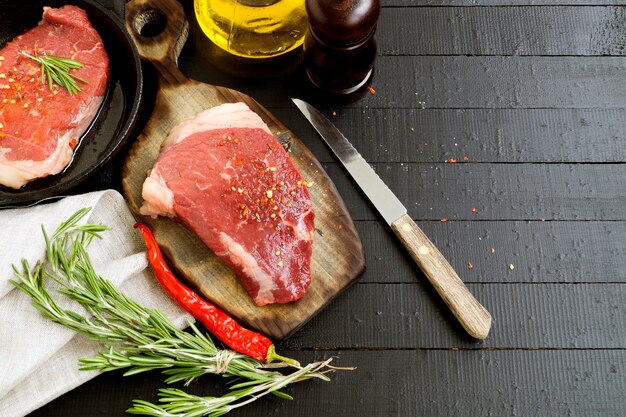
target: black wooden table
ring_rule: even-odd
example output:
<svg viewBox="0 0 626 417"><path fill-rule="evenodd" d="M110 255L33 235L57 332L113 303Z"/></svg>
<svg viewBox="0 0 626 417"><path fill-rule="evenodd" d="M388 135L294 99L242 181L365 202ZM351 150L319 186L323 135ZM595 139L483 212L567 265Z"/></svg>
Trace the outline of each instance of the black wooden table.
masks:
<svg viewBox="0 0 626 417"><path fill-rule="evenodd" d="M330 383L306 382L286 389L296 400L265 398L231 414L241 416L626 416L626 6L620 0L384 0L378 33L379 53L372 87L377 91L352 104L319 104L406 205L410 214L444 253L472 291L494 315L491 336L480 342L467 338L389 230L289 100L293 96L309 99L300 70L280 79L241 79L222 72L206 60L201 35L194 31L179 61L188 77L245 91L271 110L303 139L327 170L345 200L364 243L368 266L362 278L292 337L278 345L280 350L305 362L335 355L337 365L356 366L358 370L334 374ZM126 378L116 373L102 375L32 414L36 416L121 416L135 398L154 400L163 382L159 372ZM110 164L87 188L118 187L121 159ZM226 393L223 380L209 378L186 388L201 395Z"/></svg>

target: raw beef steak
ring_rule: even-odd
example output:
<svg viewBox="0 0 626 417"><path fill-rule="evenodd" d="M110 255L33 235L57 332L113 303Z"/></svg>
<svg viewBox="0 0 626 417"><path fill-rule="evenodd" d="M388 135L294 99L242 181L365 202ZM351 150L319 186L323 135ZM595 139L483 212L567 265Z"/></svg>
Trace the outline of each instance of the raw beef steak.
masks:
<svg viewBox="0 0 626 417"><path fill-rule="evenodd" d="M17 189L35 179L61 172L73 158L73 151L81 137L96 115L105 94L109 73L109 61L100 37L89 21L86 12L76 6L65 6L57 9L44 8L42 22L36 27L22 34L7 44L0 52L0 184ZM19 52L35 56L49 55L72 59L83 63L84 67L71 71L76 76L84 79L87 83L77 82L81 91L71 97L66 89L55 84L49 89L47 82L42 83L40 64Z"/></svg>
<svg viewBox="0 0 626 417"><path fill-rule="evenodd" d="M310 263L314 230L314 214L306 184L281 145L272 135L259 116L242 103L222 105L205 111L181 123L171 131L149 176L144 183L142 193L144 202L140 210L142 214L154 216L161 215L178 219L194 232L235 271L240 281L258 305L290 302L302 297L310 283Z"/></svg>

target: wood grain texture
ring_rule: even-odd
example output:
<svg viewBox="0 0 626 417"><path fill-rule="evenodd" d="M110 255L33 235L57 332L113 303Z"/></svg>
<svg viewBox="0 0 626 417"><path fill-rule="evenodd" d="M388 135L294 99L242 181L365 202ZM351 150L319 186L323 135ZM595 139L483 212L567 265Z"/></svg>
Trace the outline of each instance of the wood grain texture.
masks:
<svg viewBox="0 0 626 417"><path fill-rule="evenodd" d="M462 162L466 156L471 163L561 163L626 162L626 108L616 109L415 109L393 108L346 108L325 105L322 110L342 132L350 132L348 138L368 162L391 162L395 163L418 162L442 162L452 158ZM273 108L273 112L300 137L320 162L334 162L335 159L311 126L300 123L301 115L298 110L291 108Z"/></svg>
<svg viewBox="0 0 626 417"><path fill-rule="evenodd" d="M626 78L622 76L626 67L626 57L618 56L576 57L566 56L379 56L376 61L375 72L371 85L376 91L374 95L367 93L360 101L342 107L360 108L463 109L554 109L624 108L626 100ZM205 59L197 55L187 56L180 68L189 77L203 82L226 86L237 86L260 102L272 103L272 107L291 107L290 97L299 97L313 104L329 101L317 99L307 84L302 71L298 71L275 82L262 82L237 78L210 66Z"/></svg>
<svg viewBox="0 0 626 417"><path fill-rule="evenodd" d="M321 234L337 235L333 240L314 239L311 267L312 283L302 299L290 304L258 307L239 283L233 272L194 235L182 226L167 219L141 218L151 228L162 249L174 268L207 298L227 311L243 323L276 339L287 337L312 317L358 277L364 268L362 246L349 215L334 186L313 156L291 132L265 109L249 97L236 91L197 82L186 78L175 65L186 36L186 22L182 7L172 0L153 2L135 0L127 5L127 26L135 41L142 56L157 68L159 87L153 112L143 131L129 152L122 174L123 188L131 210L138 216L142 202L141 189L144 179L158 156L161 144L173 126L205 109L227 102L244 102L264 120L283 146L289 149L290 157L305 179L313 185L309 188L316 217L316 228ZM141 36L140 31L144 20L152 18L153 9L167 16L167 25L164 32L153 38Z"/></svg>
<svg viewBox="0 0 626 417"><path fill-rule="evenodd" d="M383 8L376 35L379 41L380 55L535 55L574 55L579 56L602 55L625 55L626 27L622 24L626 19L626 7L587 7L563 6L559 7L534 7L521 9L517 7L473 7L465 9L447 7L397 8ZM398 27L415 28L408 33L397 31ZM494 20L500 24L494 25Z"/></svg>
<svg viewBox="0 0 626 417"><path fill-rule="evenodd" d="M295 398L289 402L269 395L254 404L232 412L235 417L284 416L443 416L452 417L483 416L538 415L585 417L621 417L626 406L626 398L620 388L626 368L626 351L622 350L506 350L502 351L468 350L446 350L352 351L335 350L319 352L294 352L295 357L303 362L336 355L336 365L356 365L356 371L335 373L329 383L309 381L287 388L286 392ZM134 397L156 402L156 391L162 387L156 375L141 375L125 378L116 373L101 376L54 402L46 410L36 413L37 417L65 416L68 410L75 410L80 416L123 415ZM224 378L208 378L202 383L194 383L187 387L175 386L198 395L225 394ZM105 403L106 397L115 400Z"/></svg>
<svg viewBox="0 0 626 417"><path fill-rule="evenodd" d="M488 339L479 342L466 335L391 231L381 220L290 102L290 96L314 101L301 72L261 79L240 78L218 68L203 53L208 43L192 24L191 38L181 53L180 68L186 77L243 91L263 103L296 134L328 169L356 222L369 264L361 279L291 337L278 344L279 350L304 362L336 355L335 365L358 366L355 372L333 374L330 384L305 382L286 389L295 401L267 397L231 413L232 417L290 416L386 416L529 416L622 417L626 408L626 327L626 199L624 195L626 144L626 64L619 35L625 29L622 21L615 28L611 13L622 16L625 0L383 0L382 23L377 35L381 49L373 85L377 92L347 105L319 99L315 104L340 128L408 206L409 212L495 319ZM126 378L119 373L99 377L32 415L38 417L122 415L135 397L156 401L156 390L165 386L158 372ZM227 393L223 378L207 378L182 389L207 396ZM93 187L117 186L117 166L111 166L109 175ZM460 160L468 155L468 164L445 164L449 158ZM182 0L191 19L193 0ZM317 239L337 239L336 233L326 233ZM548 17L559 23L551 28Z"/></svg>
<svg viewBox="0 0 626 417"><path fill-rule="evenodd" d="M411 256L448 307L469 335L477 339L485 339L490 331L492 320L491 315L470 292L449 263L437 248L408 215L404 214L392 223L391 227Z"/></svg>
<svg viewBox="0 0 626 417"><path fill-rule="evenodd" d="M488 349L626 349L626 328L623 324L626 316L626 293L624 284L531 284L527 283L479 284L467 283L468 287L493 315L493 328L488 338L479 342L467 336L423 276L413 274L414 284L387 284L379 277L377 282L362 281L345 292L341 298L281 345L285 349L409 349L442 349L463 348Z"/></svg>
<svg viewBox="0 0 626 417"><path fill-rule="evenodd" d="M514 164L414 163L380 164L372 164L380 177L406 206L410 215L417 220L559 220L626 220L626 192L621 179L626 178L626 164ZM325 163L325 167L344 199L353 218L357 220L370 220L379 219L378 215L341 167L334 163Z"/></svg>
<svg viewBox="0 0 626 417"><path fill-rule="evenodd" d="M622 221L474 221L470 220L441 222L437 220L417 222L459 274L465 283L617 283L626 284L626 224ZM381 221L356 221L357 230L363 241L367 242L365 252L368 263L367 270L359 282L372 283L414 283L416 279L422 280L420 273L416 271L412 260L404 251L393 232ZM510 264L515 267L511 271Z"/></svg>
<svg viewBox="0 0 626 417"><path fill-rule="evenodd" d="M624 5L623 0L382 0L383 7L410 7L414 8L438 6L459 8L482 7L521 6L552 6L557 5L580 6Z"/></svg>
<svg viewBox="0 0 626 417"><path fill-rule="evenodd" d="M622 108L626 100L626 79L623 74L626 63L626 57L596 57L592 58L570 57L479 57L465 56L403 57L379 57L376 67L377 75L372 84L376 91L376 95L368 95L362 105L377 107L458 108Z"/></svg>

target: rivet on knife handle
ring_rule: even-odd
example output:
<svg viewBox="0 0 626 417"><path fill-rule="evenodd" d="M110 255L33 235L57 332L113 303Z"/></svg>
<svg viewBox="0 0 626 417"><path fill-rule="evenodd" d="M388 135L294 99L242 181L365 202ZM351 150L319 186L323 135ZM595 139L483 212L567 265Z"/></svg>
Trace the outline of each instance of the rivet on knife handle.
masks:
<svg viewBox="0 0 626 417"><path fill-rule="evenodd" d="M435 246L415 223L408 214L404 214L390 225L392 229L447 305L466 331L474 338L483 339L487 337L491 326L492 319L490 314L476 299L469 291L448 262Z"/></svg>

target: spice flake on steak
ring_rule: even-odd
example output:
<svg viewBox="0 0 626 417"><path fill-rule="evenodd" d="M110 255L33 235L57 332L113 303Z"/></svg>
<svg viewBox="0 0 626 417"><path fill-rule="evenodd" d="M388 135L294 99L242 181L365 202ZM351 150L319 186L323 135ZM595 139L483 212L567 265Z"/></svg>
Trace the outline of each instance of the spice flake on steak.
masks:
<svg viewBox="0 0 626 417"><path fill-rule="evenodd" d="M109 76L109 60L100 36L91 24L85 11L77 7L69 5L57 9L45 7L40 24L15 38L0 51L0 184L17 189L33 180L61 172L70 162L78 142L95 117L104 98ZM39 57L46 55L72 59L83 64L82 68L72 70L72 74L85 80L79 84L81 91L73 95L61 86L53 84L51 90L46 81L42 82L41 65L24 54Z"/></svg>
<svg viewBox="0 0 626 417"><path fill-rule="evenodd" d="M258 115L250 110L243 102L214 107L184 121L172 130L163 144L160 155L143 186L142 194L144 202L139 212L144 215L170 217L180 221L196 234L210 249L230 266L257 305L291 302L302 297L311 281L310 265L314 230L314 214L306 183L281 145Z"/></svg>

